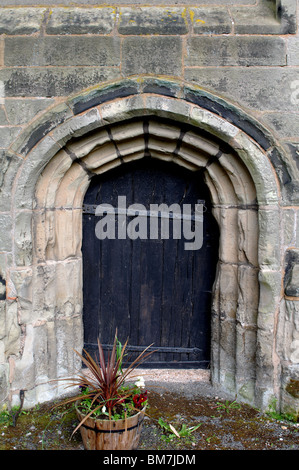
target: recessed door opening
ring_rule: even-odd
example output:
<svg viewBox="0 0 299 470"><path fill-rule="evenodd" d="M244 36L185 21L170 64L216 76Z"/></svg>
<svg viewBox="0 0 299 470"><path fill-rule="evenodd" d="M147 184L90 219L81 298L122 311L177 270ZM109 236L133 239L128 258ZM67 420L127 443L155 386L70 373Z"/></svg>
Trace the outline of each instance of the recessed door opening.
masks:
<svg viewBox="0 0 299 470"><path fill-rule="evenodd" d="M212 290L218 258L218 227L211 211L211 204L209 192L200 172L192 172L173 164L153 159L143 159L136 163L128 163L104 174L93 178L85 196L83 208L83 301L84 347L89 352L96 350L98 337L107 350L111 348L116 328L121 342L129 339L128 352L134 357L145 347L153 343L153 349L157 350L143 366L154 368L208 368L210 363L211 309ZM200 249L186 249L186 238L175 236L175 218L169 217L169 233L151 239L151 225L162 229L163 223L161 213L154 214L149 209L156 206L169 208L175 203L181 224L191 222L189 232L195 233L194 225L195 209L198 203L202 204L202 245ZM96 208L100 205L108 204L113 208L118 208L120 195L129 207L136 203L147 209L139 217L139 223L146 232L143 237L131 211L122 212L115 210L105 222L115 223L115 231L111 238L99 239L96 235L97 225L102 219L96 215ZM135 237L124 236L124 223L128 234L130 223L134 223ZM184 210L185 206L193 209L187 216ZM100 230L105 230L103 221Z"/></svg>

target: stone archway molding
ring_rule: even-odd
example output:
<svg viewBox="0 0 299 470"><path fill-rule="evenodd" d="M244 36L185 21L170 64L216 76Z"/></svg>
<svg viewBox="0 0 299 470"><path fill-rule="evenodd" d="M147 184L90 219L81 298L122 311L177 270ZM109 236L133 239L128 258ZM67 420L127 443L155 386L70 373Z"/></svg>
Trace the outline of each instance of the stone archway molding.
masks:
<svg viewBox="0 0 299 470"><path fill-rule="evenodd" d="M237 107L199 88L178 80L147 77L133 77L128 79L93 87L68 99L64 102L51 108L29 126L10 147L9 154L16 155L26 161L26 172L22 171L15 197L15 207L26 208L32 207L33 198L28 184L31 180L30 167L35 174L43 168L47 163L71 138L78 137L94 129L117 122L123 122L134 117L155 115L198 126L232 146L237 151L254 178L257 189L258 203L277 203L279 198L275 171L271 163L271 155L276 149L276 160L283 163L283 158L279 157L281 151L278 144L268 130ZM29 192L27 196L25 186Z"/></svg>
<svg viewBox="0 0 299 470"><path fill-rule="evenodd" d="M72 350L82 347L81 217L83 198L91 177L132 159L141 158L149 151L152 157L172 161L191 169L203 169L211 192L215 214L221 233L218 273L215 285L213 308L211 373L213 382L250 403L265 408L279 387L277 359L275 352L275 326L277 322L281 292L280 254L273 250L273 224L279 228L281 196L280 179L271 160L275 149L276 162L279 149L270 133L238 108L207 92L184 82L166 78L132 77L127 79L94 87L72 97L50 109L34 122L27 129L10 148L11 172L15 175L11 193L7 198L13 229L12 261L7 271L7 301L9 308L18 312L19 334L12 348L6 352L12 365L10 374L11 390L27 389L27 399L30 404L60 396L62 391L57 384L49 386L49 379L69 375L80 366Z"/></svg>

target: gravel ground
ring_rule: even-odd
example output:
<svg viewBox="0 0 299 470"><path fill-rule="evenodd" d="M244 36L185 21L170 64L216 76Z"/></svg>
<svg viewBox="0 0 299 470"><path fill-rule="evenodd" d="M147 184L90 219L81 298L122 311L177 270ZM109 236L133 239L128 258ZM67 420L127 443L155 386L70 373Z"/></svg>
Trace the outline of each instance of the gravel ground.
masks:
<svg viewBox="0 0 299 470"><path fill-rule="evenodd" d="M233 397L222 394L210 386L208 372L193 370L182 371L172 370L138 370L138 375L144 375L149 397L149 404L140 439L139 450L152 451L162 450L175 451L225 450L233 451L252 450L299 450L299 423L274 419L249 406L236 403ZM71 438L72 432L77 424L74 410L66 407L51 409L53 404L46 404L20 414L16 426L12 426L11 417L2 415L0 422L0 450L84 450L79 431ZM179 437L170 429L170 425L177 431Z"/></svg>

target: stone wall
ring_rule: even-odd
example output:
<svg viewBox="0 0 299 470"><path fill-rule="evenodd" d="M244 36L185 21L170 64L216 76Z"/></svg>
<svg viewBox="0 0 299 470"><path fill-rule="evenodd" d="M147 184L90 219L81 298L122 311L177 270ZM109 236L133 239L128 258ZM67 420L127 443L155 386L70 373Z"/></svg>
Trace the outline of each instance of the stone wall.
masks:
<svg viewBox="0 0 299 470"><path fill-rule="evenodd" d="M79 366L71 349L82 342L82 299L80 241L74 235L80 228L80 198L86 188L86 175L78 161L86 161L90 171L99 172L117 163L109 148L106 162L87 156L94 147L87 136L90 131L128 122L133 117L152 116L171 120L171 139L175 140L182 122L190 124L190 130L202 129L230 147L222 147L219 166L208 165L207 177L213 197L215 215L222 230L218 277L215 284L212 365L212 379L247 402L266 408L274 397L284 412L298 413L299 347L298 163L299 141L299 44L296 0L246 0L206 1L203 7L196 1L166 2L143 6L141 2L114 2L108 5L93 1L71 2L42 2L2 0L0 10L0 288L0 400L17 400L19 389L26 389L27 406L59 395L62 389L49 387L48 380L71 373ZM208 164L193 160L201 147L197 136L196 145L186 141L187 151L179 156L179 164L199 166ZM136 136L131 127L130 142L137 152ZM74 137L83 139L74 149L68 141ZM119 136L119 146L124 152L125 144ZM170 158L166 151L157 158ZM115 127L115 142L120 133ZM250 206L257 203L258 212Z"/></svg>

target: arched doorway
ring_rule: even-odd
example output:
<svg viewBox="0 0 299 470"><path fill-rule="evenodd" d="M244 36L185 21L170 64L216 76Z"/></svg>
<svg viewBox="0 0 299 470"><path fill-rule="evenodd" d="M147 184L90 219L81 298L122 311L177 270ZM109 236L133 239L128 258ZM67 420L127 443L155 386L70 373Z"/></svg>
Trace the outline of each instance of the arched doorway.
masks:
<svg viewBox="0 0 299 470"><path fill-rule="evenodd" d="M211 212L210 196L201 171L192 172L173 164L150 158L145 158L136 162L130 163L93 178L85 196L83 207L83 302L84 348L91 353L97 349L97 340L99 337L106 350L111 347L116 329L121 340L129 340L128 349L132 358L151 343L156 351L144 365L150 367L190 367L207 368L210 362L211 316L212 289L218 258L218 226ZM97 206L109 203L110 212L101 218L95 215ZM202 214L196 213L196 208L202 210ZM134 215L134 207L139 208Z"/></svg>
<svg viewBox="0 0 299 470"><path fill-rule="evenodd" d="M42 136L32 144L32 125L13 144L14 157L9 168L15 175L11 193L11 216L14 238L13 258L7 257L7 305L22 319L23 346L16 364L16 374L8 388L13 391L26 388L32 391L38 401L59 396L64 392L57 385L49 385L48 379L73 375L82 365L74 351L83 349L82 227L82 204L91 179L123 165L149 156L194 172L202 171L211 196L213 213L219 226L219 256L212 298L211 339L211 381L248 402L265 407L275 385L280 385L279 364L273 356L277 330L272 326L277 324L281 303L281 269L271 257L273 224L278 227L277 240L281 237L279 222L283 213L277 176L269 154L277 144L261 125L235 107L200 89L192 87L183 82L167 82L170 88L177 87L171 95L165 95L165 80L155 94L145 86L152 82L152 77L134 77L129 81L137 87L129 87L128 80L93 88L65 101L73 114L50 131L46 131L38 118L34 128L35 136ZM55 109L43 116L43 121L51 118ZM6 188L11 186L10 174L6 174Z"/></svg>

